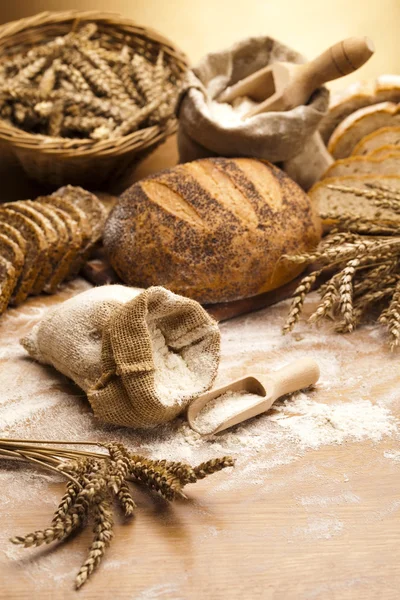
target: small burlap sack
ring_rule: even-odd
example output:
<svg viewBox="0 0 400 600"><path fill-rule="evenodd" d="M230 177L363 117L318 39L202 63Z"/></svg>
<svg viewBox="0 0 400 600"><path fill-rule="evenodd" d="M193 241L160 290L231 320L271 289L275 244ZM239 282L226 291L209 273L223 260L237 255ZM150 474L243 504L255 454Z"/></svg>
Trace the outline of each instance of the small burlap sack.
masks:
<svg viewBox="0 0 400 600"><path fill-rule="evenodd" d="M185 409L191 400L212 386L219 364L220 336L218 325L196 301L177 295L161 287L151 287L144 291L119 285L111 285L91 289L66 301L48 313L20 343L32 357L42 363L51 365L78 384L86 393L96 416L100 419L114 424L142 428L152 427L171 420Z"/></svg>
<svg viewBox="0 0 400 600"><path fill-rule="evenodd" d="M263 67L278 62L304 63L304 59L300 54L270 37L257 37L245 40L224 51L206 55L197 67L188 72L177 106L177 115L179 119L178 142L180 161L186 162L211 156L238 157L242 156L264 159L283 167L305 190L320 177L333 161L316 130L328 109L329 93L325 86L314 93L309 103L284 112L268 112L257 115L238 124L230 123L229 126L216 117L211 104L223 90Z"/></svg>

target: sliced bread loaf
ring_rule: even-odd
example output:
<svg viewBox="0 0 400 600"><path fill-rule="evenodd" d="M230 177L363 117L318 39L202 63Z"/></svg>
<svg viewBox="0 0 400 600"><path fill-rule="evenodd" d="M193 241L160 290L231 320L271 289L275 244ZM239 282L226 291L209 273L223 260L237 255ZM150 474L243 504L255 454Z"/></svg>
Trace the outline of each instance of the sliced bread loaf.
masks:
<svg viewBox="0 0 400 600"><path fill-rule="evenodd" d="M388 102L384 102L375 105L360 109L350 115L340 123L333 133L329 141L328 150L336 159L349 157L361 139L374 131L383 127L400 125L400 104L396 104Z"/></svg>
<svg viewBox="0 0 400 600"><path fill-rule="evenodd" d="M383 102L388 101L396 103L400 102L400 75L382 75L375 80L366 82L366 81L355 82L345 89L332 95L328 114L324 118L321 123L319 130L325 143L327 143L336 127L348 116L352 113L361 108Z"/></svg>
<svg viewBox="0 0 400 600"><path fill-rule="evenodd" d="M53 269L53 262L57 247L59 243L56 232L51 223L48 219L34 208L32 206L33 203L29 201L16 201L16 202L4 204L4 207L20 213L28 218L38 226L42 231L48 244L46 256L41 259L40 269L34 284L29 293L36 296L42 292L45 284Z"/></svg>
<svg viewBox="0 0 400 600"><path fill-rule="evenodd" d="M44 289L47 293L55 293L62 282L67 279L71 271L71 267L79 256L82 242L82 236L77 223L67 213L53 205L37 202L55 213L64 224L67 237L64 253L58 265Z"/></svg>
<svg viewBox="0 0 400 600"><path fill-rule="evenodd" d="M0 221L0 234L6 235L19 246L24 256L26 251L26 243L25 239L18 229L7 223Z"/></svg>
<svg viewBox="0 0 400 600"><path fill-rule="evenodd" d="M63 198L82 210L87 216L92 232L90 243L94 244L101 238L108 212L98 197L80 187L68 185L57 190L54 195L55 195L59 198Z"/></svg>
<svg viewBox="0 0 400 600"><path fill-rule="evenodd" d="M369 189L368 183L381 183L400 190L400 176L354 175L350 176L345 176L328 178L324 179L313 186L309 192L310 197L322 216L329 214L343 214L357 216L361 215L367 218L376 217L379 213L380 219L388 218L393 221L393 212L386 209L378 208L371 200L353 193L339 191L330 189L331 185L362 189ZM329 219L324 219L323 224L325 229L334 223Z"/></svg>
<svg viewBox="0 0 400 600"><path fill-rule="evenodd" d="M48 243L44 234L40 227L33 221L26 216L13 209L3 207L0 211L0 221L5 224L9 225L18 230L23 237L26 243L26 249L24 265L16 287L13 293L14 295L13 303L17 305L26 299L39 273L41 266L46 259L48 246Z"/></svg>
<svg viewBox="0 0 400 600"><path fill-rule="evenodd" d="M6 234L0 233L0 255L7 260L12 264L15 270L16 279L15 284L22 272L23 267L25 258L24 253L21 249L18 243L17 243Z"/></svg>
<svg viewBox="0 0 400 600"><path fill-rule="evenodd" d="M8 306L14 289L18 278L16 272L15 268L11 262L2 256L0 256L0 315L4 313Z"/></svg>
<svg viewBox="0 0 400 600"><path fill-rule="evenodd" d="M390 127L383 127L376 130L362 138L352 151L352 155L368 155L377 149L388 145L400 148L400 126L396 127L388 126Z"/></svg>
<svg viewBox="0 0 400 600"><path fill-rule="evenodd" d="M372 158L369 156L354 156L338 160L329 167L324 176L326 178L353 175L373 174L382 175L400 175L400 146L399 152L395 152L384 155L380 157Z"/></svg>

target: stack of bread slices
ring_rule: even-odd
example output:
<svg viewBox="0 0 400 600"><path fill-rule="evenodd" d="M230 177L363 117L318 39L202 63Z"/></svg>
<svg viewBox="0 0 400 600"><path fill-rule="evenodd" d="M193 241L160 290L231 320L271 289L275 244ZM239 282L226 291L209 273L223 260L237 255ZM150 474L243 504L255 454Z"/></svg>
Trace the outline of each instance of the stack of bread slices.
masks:
<svg viewBox="0 0 400 600"><path fill-rule="evenodd" d="M62 282L78 273L93 247L101 237L107 214L106 209L97 197L79 187L66 186L48 196L40 197L33 201L29 200L1 204L0 209L0 315L4 312L9 304L18 305L26 299L28 295L36 295L42 292L55 293Z"/></svg>
<svg viewBox="0 0 400 600"><path fill-rule="evenodd" d="M372 216L377 210L367 199L358 195L331 189L332 185L349 188L366 188L372 183L387 185L395 189L400 189L400 76L388 75L380 77L372 83L356 83L332 100L330 110L322 123L320 131L329 151L335 160L325 173L321 181L314 185L308 193L318 203L321 214L340 212L359 215Z"/></svg>

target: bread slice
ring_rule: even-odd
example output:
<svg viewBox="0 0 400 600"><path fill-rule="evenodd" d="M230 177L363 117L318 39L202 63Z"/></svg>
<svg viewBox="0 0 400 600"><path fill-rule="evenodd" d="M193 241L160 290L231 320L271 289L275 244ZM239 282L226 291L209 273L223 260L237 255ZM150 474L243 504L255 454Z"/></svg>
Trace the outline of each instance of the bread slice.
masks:
<svg viewBox="0 0 400 600"><path fill-rule="evenodd" d="M19 278L14 291L12 300L13 304L18 305L27 297L36 279L41 267L42 263L46 258L48 243L44 234L40 227L33 221L24 215L11 208L6 208L2 207L0 211L0 222L9 225L18 230L25 240L26 246L25 260L22 272Z"/></svg>
<svg viewBox="0 0 400 600"><path fill-rule="evenodd" d="M58 208L68 215L76 223L81 239L80 248L70 266L68 276L72 276L78 273L85 259L85 249L91 245L92 235L92 228L88 217L81 208L65 198L54 193L53 195L37 198L35 202L39 202L52 205Z"/></svg>
<svg viewBox="0 0 400 600"><path fill-rule="evenodd" d="M400 149L400 127L383 127L376 130L362 138L354 148L351 155L367 155L384 146L393 146L396 148Z"/></svg>
<svg viewBox="0 0 400 600"><path fill-rule="evenodd" d="M74 207L82 211L87 218L90 229L90 239L82 248L80 254L72 267L69 275L74 276L79 272L82 266L87 260L91 252L94 245L101 239L107 215L107 211L97 196L87 191L80 187L68 185L56 190L53 195L57 197L69 202Z"/></svg>
<svg viewBox="0 0 400 600"><path fill-rule="evenodd" d="M339 125L333 133L329 141L328 149L335 159L345 158L351 155L353 151L362 138L376 130L383 127L400 125L400 104L396 104L388 102L378 104L360 109L350 115L343 121Z"/></svg>
<svg viewBox="0 0 400 600"><path fill-rule="evenodd" d="M308 193L314 204L318 209L321 215L342 213L343 214L357 216L361 215L367 218L373 218L379 215L379 219L386 219L393 221L393 212L387 209L383 209L376 206L368 199L353 193L337 191L329 189L329 185L342 186L353 188L370 189L367 184L370 183L379 183L387 185L395 189L400 190L400 176L395 175L381 176L371 174L369 175L357 175L326 178L314 185ZM323 223L325 230L334 222L330 219L324 219Z"/></svg>
<svg viewBox="0 0 400 600"><path fill-rule="evenodd" d="M49 281L45 287L45 291L49 293L55 293L62 282L68 278L72 267L79 255L82 244L82 236L77 224L67 213L52 205L48 204L42 204L52 210L64 223L67 235L67 240L64 253L57 268Z"/></svg>
<svg viewBox="0 0 400 600"><path fill-rule="evenodd" d="M22 272L25 257L23 252L18 244L5 234L0 233L0 255L7 260L12 264L15 270L15 278L16 276L15 285L18 279Z"/></svg>
<svg viewBox="0 0 400 600"><path fill-rule="evenodd" d="M31 201L16 201L16 202L4 204L3 206L14 210L26 216L40 228L45 236L48 246L46 254L42 259L40 269L36 279L29 293L33 295L40 294L43 290L45 284L53 271L54 259L57 253L58 243L57 234L50 221L43 215L33 207Z"/></svg>
<svg viewBox="0 0 400 600"><path fill-rule="evenodd" d="M0 233L5 235L18 245L22 252L25 257L26 250L26 242L23 236L18 229L7 223L0 221Z"/></svg>
<svg viewBox="0 0 400 600"><path fill-rule="evenodd" d="M377 148L365 156L369 157L370 158L378 158L383 157L389 154L396 153L400 153L400 144L399 146L393 145L386 145L388 146L384 146Z"/></svg>
<svg viewBox="0 0 400 600"><path fill-rule="evenodd" d="M108 212L98 197L80 187L76 186L67 185L55 191L54 195L69 201L75 206L81 209L87 216L92 231L91 240L92 244L96 243L101 238Z"/></svg>
<svg viewBox="0 0 400 600"><path fill-rule="evenodd" d="M0 315L4 313L8 306L10 302L12 294L16 284L17 278L16 272L15 268L11 262L2 256L0 256Z"/></svg>
<svg viewBox="0 0 400 600"><path fill-rule="evenodd" d="M338 160L330 166L324 175L324 178L352 175L374 174L379 175L400 175L400 147L398 152L391 153L375 158L371 158L368 156L353 156L343 159Z"/></svg>
<svg viewBox="0 0 400 600"><path fill-rule="evenodd" d="M387 101L396 103L400 102L400 75L381 75L376 80L370 81L359 81L352 84L345 89L332 95L328 114L324 117L320 125L319 130L325 143L328 144L330 138L333 132L340 123L348 116L361 108Z"/></svg>
<svg viewBox="0 0 400 600"><path fill-rule="evenodd" d="M89 220L85 213L81 208L76 206L66 199L54 193L49 196L44 196L36 199L35 202L41 202L46 204L50 204L58 208L70 216L77 224L82 236L82 245L84 246L90 242L92 233Z"/></svg>
<svg viewBox="0 0 400 600"><path fill-rule="evenodd" d="M68 246L69 237L66 225L63 219L55 212L54 208L49 205L37 203L30 201L24 201L25 205L30 207L41 214L43 216L49 221L56 234L56 240L53 246L53 251L49 259L51 266L51 271L42 288L41 291L47 291L47 288L54 275L58 272L61 262L67 250Z"/></svg>

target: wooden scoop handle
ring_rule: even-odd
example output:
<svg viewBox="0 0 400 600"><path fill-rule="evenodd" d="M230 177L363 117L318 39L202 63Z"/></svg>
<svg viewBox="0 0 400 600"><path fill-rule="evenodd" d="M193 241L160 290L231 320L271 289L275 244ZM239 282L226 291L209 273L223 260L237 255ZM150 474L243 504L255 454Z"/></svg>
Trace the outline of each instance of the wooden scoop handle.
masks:
<svg viewBox="0 0 400 600"><path fill-rule="evenodd" d="M267 396L271 395L274 400L282 396L308 387L316 383L320 375L319 365L312 359L305 358L293 362L273 373L265 379L263 378L262 382L267 392Z"/></svg>
<svg viewBox="0 0 400 600"><path fill-rule="evenodd" d="M355 71L363 65L371 56L374 52L374 44L368 37L350 37L330 47L326 51L310 62L300 67L295 76L293 83L288 86L293 90L297 85L303 93L302 101L295 104L295 106L306 103L314 91L321 86L328 82L349 74Z"/></svg>

